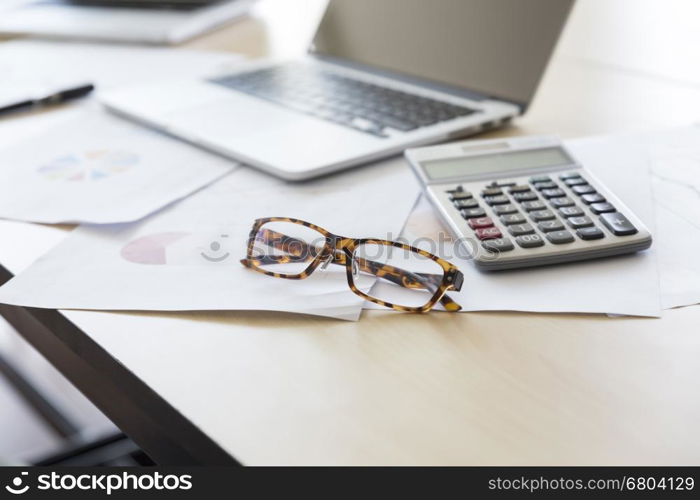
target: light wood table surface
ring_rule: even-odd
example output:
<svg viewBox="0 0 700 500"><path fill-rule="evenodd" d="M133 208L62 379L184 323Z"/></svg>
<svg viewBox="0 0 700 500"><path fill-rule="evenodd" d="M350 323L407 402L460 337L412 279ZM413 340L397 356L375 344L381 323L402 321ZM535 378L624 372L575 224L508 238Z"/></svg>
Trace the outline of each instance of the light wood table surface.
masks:
<svg viewBox="0 0 700 500"><path fill-rule="evenodd" d="M379 311L365 312L358 323L276 313L142 313L64 312L108 357L90 361L93 378L126 376L100 367L113 361L149 389L129 392L134 380L108 379L106 397L94 385L82 390L161 461L167 461L167 449L158 447L109 401L129 401L140 419L156 421L174 442L183 423L168 424L169 413L159 414L163 401L225 452L246 464L700 464L700 306L665 311L662 319L610 318L600 315L501 313L481 313L412 315ZM530 111L511 127L488 136L554 133L566 137L643 130L688 124L700 119L700 31L697 24L700 7L691 1L580 0ZM249 18L189 43L187 47L242 52L252 57L293 55L304 50L324 3L316 1L264 0ZM0 262L14 273L64 236L60 229L4 221L0 226L3 242ZM72 345L74 354L90 356L82 340L70 336L56 340ZM205 462L226 462L202 451L192 443L191 456ZM162 401L153 407L148 398L157 396ZM81 388L79 374L71 379Z"/></svg>

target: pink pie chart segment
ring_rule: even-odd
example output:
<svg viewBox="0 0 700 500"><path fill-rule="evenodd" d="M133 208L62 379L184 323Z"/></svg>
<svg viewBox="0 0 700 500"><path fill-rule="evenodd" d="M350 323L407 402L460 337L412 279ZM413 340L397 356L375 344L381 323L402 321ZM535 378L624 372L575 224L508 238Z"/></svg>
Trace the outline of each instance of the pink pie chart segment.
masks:
<svg viewBox="0 0 700 500"><path fill-rule="evenodd" d="M129 262L140 264L159 265L163 265L167 264L167 259L166 250L168 246L188 235L190 233L182 232L166 232L145 236L134 240L126 244L121 250L120 254L122 258Z"/></svg>

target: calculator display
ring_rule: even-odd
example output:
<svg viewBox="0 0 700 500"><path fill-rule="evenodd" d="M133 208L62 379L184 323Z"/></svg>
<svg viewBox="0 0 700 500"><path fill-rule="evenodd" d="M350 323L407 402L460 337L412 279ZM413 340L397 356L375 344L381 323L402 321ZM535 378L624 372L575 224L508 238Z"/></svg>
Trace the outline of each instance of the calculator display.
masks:
<svg viewBox="0 0 700 500"><path fill-rule="evenodd" d="M455 177L529 169L565 165L573 163L569 156L559 147L546 148L491 154L443 159L423 162L422 165L428 177L432 180L436 180Z"/></svg>

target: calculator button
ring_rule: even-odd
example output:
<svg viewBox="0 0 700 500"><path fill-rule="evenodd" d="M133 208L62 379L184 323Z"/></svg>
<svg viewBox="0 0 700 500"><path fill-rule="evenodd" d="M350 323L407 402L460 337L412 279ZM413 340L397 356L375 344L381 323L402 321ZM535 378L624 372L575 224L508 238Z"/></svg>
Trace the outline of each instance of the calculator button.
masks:
<svg viewBox="0 0 700 500"><path fill-rule="evenodd" d="M546 233L554 231L559 231L564 230L563 224L557 220L552 220L550 221L545 221L538 223L538 229L541 231Z"/></svg>
<svg viewBox="0 0 700 500"><path fill-rule="evenodd" d="M481 191L481 195L484 197L493 196L503 195L503 191L499 188L486 188Z"/></svg>
<svg viewBox="0 0 700 500"><path fill-rule="evenodd" d="M576 234L583 240L592 240L604 238L604 234L602 230L595 226L588 227L577 229Z"/></svg>
<svg viewBox="0 0 700 500"><path fill-rule="evenodd" d="M516 193L512 195L515 200L521 202L525 202L537 200L538 198L537 194L531 191L526 192Z"/></svg>
<svg viewBox="0 0 700 500"><path fill-rule="evenodd" d="M572 217L579 217L584 215L583 210L576 206L569 207L564 207L559 209L559 213L565 218Z"/></svg>
<svg viewBox="0 0 700 500"><path fill-rule="evenodd" d="M547 238L551 243L556 244L561 244L570 243L574 241L573 235L569 231L563 230L559 230L561 231L556 231L547 233Z"/></svg>
<svg viewBox="0 0 700 500"><path fill-rule="evenodd" d="M505 205L499 205L493 206L492 210L493 210L496 215L502 215L515 213L519 212L516 206L512 204L507 204Z"/></svg>
<svg viewBox="0 0 700 500"><path fill-rule="evenodd" d="M481 208L473 208L471 209L465 209L460 211L463 217L463 218L468 219L479 217L483 217L486 215L485 211Z"/></svg>
<svg viewBox="0 0 700 500"><path fill-rule="evenodd" d="M538 190L539 191L546 189L555 189L559 186L554 182L548 181L550 182L542 182L534 183L534 188Z"/></svg>
<svg viewBox="0 0 700 500"><path fill-rule="evenodd" d="M582 201L587 204L600 203L605 202L606 200L601 194L597 193L593 194L586 194L582 196L581 197Z"/></svg>
<svg viewBox="0 0 700 500"><path fill-rule="evenodd" d="M511 187L510 186L509 193L518 193L527 192L531 190L531 187L528 185L515 185Z"/></svg>
<svg viewBox="0 0 700 500"><path fill-rule="evenodd" d="M539 176L534 176L529 179L529 182L534 183L547 182L551 182L551 178L548 176L541 175Z"/></svg>
<svg viewBox="0 0 700 500"><path fill-rule="evenodd" d="M617 236L623 236L636 234L638 231L624 215L618 212L612 213L605 213L600 216L600 219L603 223L611 232Z"/></svg>
<svg viewBox="0 0 700 500"><path fill-rule="evenodd" d="M567 220L568 223L572 228L577 229L592 226L593 222L589 217L585 216L579 216L575 217L572 217Z"/></svg>
<svg viewBox="0 0 700 500"><path fill-rule="evenodd" d="M526 219L522 215L518 214L512 214L506 215L500 217L501 222L505 225L522 224L526 222Z"/></svg>
<svg viewBox="0 0 700 500"><path fill-rule="evenodd" d="M562 197L566 196L566 193L561 189L546 189L541 192L541 194L546 198L555 198Z"/></svg>
<svg viewBox="0 0 700 500"><path fill-rule="evenodd" d="M542 201L538 200L537 201L533 201L523 202L521 206L525 210L529 212L532 211L543 210L547 208L545 204Z"/></svg>
<svg viewBox="0 0 700 500"><path fill-rule="evenodd" d="M580 177L574 177L576 178L571 178L564 180L564 182L567 186L571 187L580 185L587 184L586 180Z"/></svg>
<svg viewBox="0 0 700 500"><path fill-rule="evenodd" d="M454 201L453 204L457 209L461 209L478 208L479 206L478 201L475 199L472 198L468 199L463 199Z"/></svg>
<svg viewBox="0 0 700 500"><path fill-rule="evenodd" d="M560 175L559 178L562 180L572 179L577 178L581 178L581 176L580 174L575 172L570 172L572 173L565 173Z"/></svg>
<svg viewBox="0 0 700 500"><path fill-rule="evenodd" d="M468 199L473 198L473 197L472 193L465 191L460 191L456 192L453 192L450 196L450 200L452 201Z"/></svg>
<svg viewBox="0 0 700 500"><path fill-rule="evenodd" d="M579 196L587 194L592 194L596 192L595 188L587 184L583 184L581 185L573 186L571 190Z"/></svg>
<svg viewBox="0 0 700 500"><path fill-rule="evenodd" d="M558 198L553 198L549 200L550 204L554 207L557 208L573 206L575 205L573 201L570 198L566 197L560 197Z"/></svg>
<svg viewBox="0 0 700 500"><path fill-rule="evenodd" d="M507 187L514 186L517 184L515 181L505 180L495 180L491 182L490 182L487 187L491 188L500 187Z"/></svg>
<svg viewBox="0 0 700 500"><path fill-rule="evenodd" d="M531 217L533 221L538 222L542 221L551 220L555 218L554 213L550 210L540 210L529 213Z"/></svg>
<svg viewBox="0 0 700 500"><path fill-rule="evenodd" d="M513 250L514 246L511 241L507 238L500 238L494 239L486 240L482 242L482 246L486 249L493 252L504 252Z"/></svg>
<svg viewBox="0 0 700 500"><path fill-rule="evenodd" d="M590 206L591 210L596 214L600 214L612 212L616 212L615 208L612 204L605 202L607 203L595 203Z"/></svg>
<svg viewBox="0 0 700 500"><path fill-rule="evenodd" d="M503 195L498 195L496 196L485 196L484 199L485 202L490 205L496 205L509 204L510 202L509 198L507 196Z"/></svg>
<svg viewBox="0 0 700 500"><path fill-rule="evenodd" d="M516 237L516 241L520 247L525 248L532 248L539 247L544 245L544 241L539 234L530 234Z"/></svg>
<svg viewBox="0 0 700 500"><path fill-rule="evenodd" d="M491 218L487 217L479 217L477 218L473 218L468 221L469 228L475 229L488 227L492 227L494 224Z"/></svg>
<svg viewBox="0 0 700 500"><path fill-rule="evenodd" d="M512 225L508 227L508 229L511 235L516 236L531 234L535 232L534 228L530 224L522 224Z"/></svg>
<svg viewBox="0 0 700 500"><path fill-rule="evenodd" d="M463 186L459 185L454 188L455 189L447 190L446 192L451 194L453 193L462 192L463 190Z"/></svg>
<svg viewBox="0 0 700 500"><path fill-rule="evenodd" d="M476 229L475 232L476 236L481 240L501 238L502 234L498 228L494 227L488 227L486 228Z"/></svg>

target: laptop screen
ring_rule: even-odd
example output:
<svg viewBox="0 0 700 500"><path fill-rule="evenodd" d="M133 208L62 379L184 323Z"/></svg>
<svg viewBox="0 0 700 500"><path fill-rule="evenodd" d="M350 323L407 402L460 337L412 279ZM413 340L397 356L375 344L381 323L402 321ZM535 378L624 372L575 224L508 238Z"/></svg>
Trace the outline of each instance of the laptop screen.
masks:
<svg viewBox="0 0 700 500"><path fill-rule="evenodd" d="M529 103L547 64L574 0L330 0L313 42L313 51L317 54L386 70L523 104Z"/></svg>

